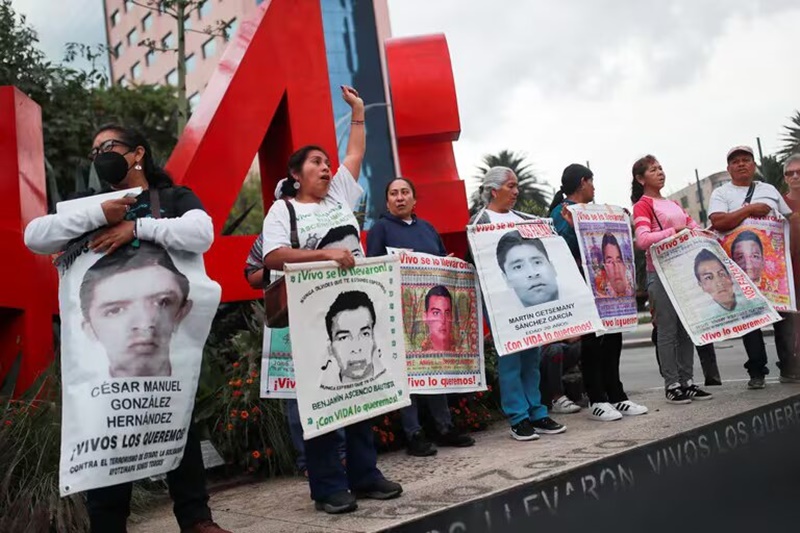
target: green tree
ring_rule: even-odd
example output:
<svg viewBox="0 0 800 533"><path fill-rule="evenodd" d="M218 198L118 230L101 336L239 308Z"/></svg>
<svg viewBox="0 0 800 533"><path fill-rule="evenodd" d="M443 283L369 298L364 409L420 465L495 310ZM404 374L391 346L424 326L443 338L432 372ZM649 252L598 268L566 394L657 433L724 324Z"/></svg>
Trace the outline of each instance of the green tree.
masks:
<svg viewBox="0 0 800 533"><path fill-rule="evenodd" d="M784 160L791 155L796 153L800 153L800 111L796 111L794 116L790 118L790 124L784 127L785 131L782 137L783 146L779 152L780 159Z"/></svg>
<svg viewBox="0 0 800 533"><path fill-rule="evenodd" d="M142 40L137 44L155 52L174 53L176 57L177 84L177 135L181 134L188 120L190 113L189 103L186 94L186 62L185 41L187 32L201 33L212 36L221 36L227 39L232 21L218 21L201 29L193 29L188 26L193 13L199 11L208 0L132 0L133 4L169 17L174 19L177 26L175 47L170 47L166 43L149 39Z"/></svg>
<svg viewBox="0 0 800 533"><path fill-rule="evenodd" d="M488 154L484 156L481 164L477 166L478 174L471 179L479 185L482 183L484 176L489 169L495 166L504 166L513 170L519 181L519 193L517 209L534 214L545 214L549 205L550 189L549 185L541 182L534 172L532 164L526 161L526 155L508 150L502 150L496 154ZM477 187L471 196L469 210L471 216L483 206Z"/></svg>
<svg viewBox="0 0 800 533"><path fill-rule="evenodd" d="M0 0L0 85L15 85L41 106L44 144L49 196L52 203L70 192L85 188L89 166L86 156L94 129L105 123L116 122L140 128L151 141L156 158L170 153L176 141L176 99L172 89L159 86L133 86L126 88L110 86L104 73L95 63L107 53L104 46L95 47L73 44L68 46L65 56L67 63L79 56L89 59L92 66L89 70L80 70L47 61L42 51L38 49L38 36L24 18L15 13L9 0Z"/></svg>
<svg viewBox="0 0 800 533"><path fill-rule="evenodd" d="M758 173L763 181L772 185L782 193L782 194L787 192L786 185L783 176L783 167L781 162L776 155L766 155L761 158L761 162L758 166Z"/></svg>

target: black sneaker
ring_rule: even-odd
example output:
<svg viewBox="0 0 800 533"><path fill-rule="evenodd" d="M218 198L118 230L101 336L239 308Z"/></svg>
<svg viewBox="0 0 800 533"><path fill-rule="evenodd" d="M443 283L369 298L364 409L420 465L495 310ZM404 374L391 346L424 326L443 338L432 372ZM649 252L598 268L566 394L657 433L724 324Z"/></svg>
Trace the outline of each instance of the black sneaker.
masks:
<svg viewBox="0 0 800 533"><path fill-rule="evenodd" d="M704 384L706 387L713 386L721 386L722 384L721 380L717 378L706 378Z"/></svg>
<svg viewBox="0 0 800 533"><path fill-rule="evenodd" d="M407 454L412 456L421 457L434 456L437 452L437 450L431 442L426 439L424 433L420 430L413 434L407 445Z"/></svg>
<svg viewBox="0 0 800 533"><path fill-rule="evenodd" d="M545 434L558 434L566 431L566 426L558 423L549 417L546 416L542 418L534 421L533 420L532 425L538 433Z"/></svg>
<svg viewBox="0 0 800 533"><path fill-rule="evenodd" d="M451 428L447 433L439 434L436 440L436 445L444 447L469 447L475 445L475 440L470 435L462 433L454 428Z"/></svg>
<svg viewBox="0 0 800 533"><path fill-rule="evenodd" d="M666 390L666 402L674 404L688 404L692 402L690 398L681 387L674 387Z"/></svg>
<svg viewBox="0 0 800 533"><path fill-rule="evenodd" d="M766 385L764 376L758 376L756 377L751 377L747 384L747 388L751 390L755 390L764 389Z"/></svg>
<svg viewBox="0 0 800 533"><path fill-rule="evenodd" d="M355 496L348 491L340 491L320 500L315 500L315 508L330 514L338 514L351 512L356 510L358 506L356 500Z"/></svg>
<svg viewBox="0 0 800 533"><path fill-rule="evenodd" d="M526 419L511 427L511 434L514 439L521 441L530 441L539 439L539 436L536 431L530 420Z"/></svg>
<svg viewBox="0 0 800 533"><path fill-rule="evenodd" d="M402 486L399 484L382 478L366 486L355 490L355 494L357 498L362 498L382 500L388 500L398 497L403 491Z"/></svg>
<svg viewBox="0 0 800 533"><path fill-rule="evenodd" d="M692 385L682 388L685 394L690 400L695 401L701 401L713 399L713 395L703 390L693 383Z"/></svg>

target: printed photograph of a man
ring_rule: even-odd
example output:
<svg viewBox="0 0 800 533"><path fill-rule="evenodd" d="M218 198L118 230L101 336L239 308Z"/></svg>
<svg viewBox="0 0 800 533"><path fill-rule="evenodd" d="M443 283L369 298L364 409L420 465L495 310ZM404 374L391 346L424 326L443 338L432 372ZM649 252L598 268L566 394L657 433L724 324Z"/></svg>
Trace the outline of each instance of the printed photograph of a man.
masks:
<svg viewBox="0 0 800 533"><path fill-rule="evenodd" d="M695 258L694 263L694 273L698 283L704 292L708 294L717 304L727 311L731 311L735 309L737 302L732 279L728 270L717 256L708 250L703 249L699 252Z"/></svg>
<svg viewBox="0 0 800 533"><path fill-rule="evenodd" d="M345 225L335 227L330 230L322 237L317 245L317 249L345 249L350 251L354 257L363 257L364 255L362 251L360 237L358 230L353 225Z"/></svg>
<svg viewBox="0 0 800 533"><path fill-rule="evenodd" d="M734 240L731 247L731 257L755 284L759 284L761 279L764 268L764 254L763 245L757 234L749 230L745 230L738 234Z"/></svg>
<svg viewBox="0 0 800 533"><path fill-rule="evenodd" d="M455 349L453 341L452 328L453 315L452 308L452 296L449 290L443 285L438 285L431 288L427 293L425 297L424 320L427 328L428 336L422 343L421 350L427 352L449 352Z"/></svg>
<svg viewBox="0 0 800 533"><path fill-rule="evenodd" d="M323 372L321 386L325 388L338 385L361 382L376 375L380 355L374 335L376 315L373 303L364 291L347 291L339 294L334 301L326 314L325 321L328 339L328 360L322 367ZM335 362L336 366L331 365Z"/></svg>
<svg viewBox="0 0 800 533"><path fill-rule="evenodd" d="M606 296L611 297L622 297L633 296L633 285L628 273L628 269L626 263L624 262L621 248L617 239L613 234L607 233L603 236L601 244L602 254L602 264L607 278Z"/></svg>
<svg viewBox="0 0 800 533"><path fill-rule="evenodd" d="M555 272L543 243L539 238L526 239L522 237L519 232L515 230L505 234L499 239L496 250L497 261L507 284L514 292L523 306L529 307L546 303L558 299L559 293Z"/></svg>
<svg viewBox="0 0 800 533"><path fill-rule="evenodd" d="M171 376L170 343L173 335L192 308L187 277L176 268L165 248L146 242L141 242L139 247L127 246L101 258L87 270L81 284L79 293L83 322L82 327L88 337L102 345L109 362L109 373L112 378Z"/></svg>

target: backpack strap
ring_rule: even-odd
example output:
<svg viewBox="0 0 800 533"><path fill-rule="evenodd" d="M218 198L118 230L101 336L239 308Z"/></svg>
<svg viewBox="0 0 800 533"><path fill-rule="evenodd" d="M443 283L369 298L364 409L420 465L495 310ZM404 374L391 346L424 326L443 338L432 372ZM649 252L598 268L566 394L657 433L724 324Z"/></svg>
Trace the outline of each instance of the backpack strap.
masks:
<svg viewBox="0 0 800 533"><path fill-rule="evenodd" d="M743 207L751 203L752 198L754 193L756 183L753 181L750 185L747 192L745 199L742 205Z"/></svg>
<svg viewBox="0 0 800 533"><path fill-rule="evenodd" d="M290 241L292 249L299 249L300 247L297 227L297 223L296 214L293 204L287 199L283 198L282 200L284 201L288 211L290 224Z"/></svg>
<svg viewBox="0 0 800 533"><path fill-rule="evenodd" d="M150 188L149 191L150 208L152 217L156 219L161 218L161 206L159 190L154 188Z"/></svg>

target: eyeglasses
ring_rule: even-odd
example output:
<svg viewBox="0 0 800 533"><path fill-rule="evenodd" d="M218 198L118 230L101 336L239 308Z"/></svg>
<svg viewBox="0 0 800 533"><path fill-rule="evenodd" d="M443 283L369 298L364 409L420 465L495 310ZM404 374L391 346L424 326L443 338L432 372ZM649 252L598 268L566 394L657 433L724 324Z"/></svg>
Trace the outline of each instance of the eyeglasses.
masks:
<svg viewBox="0 0 800 533"><path fill-rule="evenodd" d="M796 170L788 170L784 172L784 176L787 178L796 177L800 177L800 169Z"/></svg>
<svg viewBox="0 0 800 533"><path fill-rule="evenodd" d="M110 139L105 141L98 146L92 149L88 155L89 160L93 160L101 153L106 153L112 151L115 146L124 146L130 149L130 145L122 141L114 139Z"/></svg>

